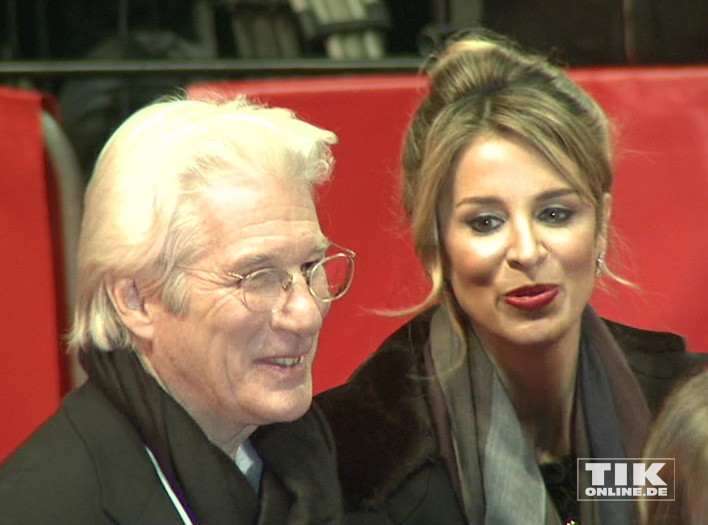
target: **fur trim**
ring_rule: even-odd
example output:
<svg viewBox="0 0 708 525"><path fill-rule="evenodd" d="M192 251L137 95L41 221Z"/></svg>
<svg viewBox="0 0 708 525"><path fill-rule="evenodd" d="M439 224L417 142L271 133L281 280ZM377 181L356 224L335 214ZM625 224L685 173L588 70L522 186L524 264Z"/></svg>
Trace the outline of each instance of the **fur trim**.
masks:
<svg viewBox="0 0 708 525"><path fill-rule="evenodd" d="M426 400L426 380L422 374L421 355L416 348L426 342L430 316L424 314L395 332L374 355L356 372L348 383L319 395L316 401L324 411L333 431L339 452L339 470L346 507L376 507L412 473L437 456L437 443Z"/></svg>

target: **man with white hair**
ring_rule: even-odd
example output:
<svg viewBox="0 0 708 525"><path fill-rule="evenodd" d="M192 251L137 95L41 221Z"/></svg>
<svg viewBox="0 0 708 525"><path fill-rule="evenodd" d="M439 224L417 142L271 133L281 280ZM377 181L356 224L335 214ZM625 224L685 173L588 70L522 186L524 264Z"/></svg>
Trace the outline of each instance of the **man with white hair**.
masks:
<svg viewBox="0 0 708 525"><path fill-rule="evenodd" d="M77 302L70 346L79 353L89 380L65 399L60 409L0 467L0 521L8 523L85 523L332 524L340 521L341 505L332 438L324 418L312 402L312 367L320 328L332 302L346 294L352 279L354 253L331 243L321 231L313 199L313 187L330 177L332 133L300 121L288 110L258 106L242 98L229 102L166 100L138 111L112 135L99 157L87 191L80 243Z"/></svg>

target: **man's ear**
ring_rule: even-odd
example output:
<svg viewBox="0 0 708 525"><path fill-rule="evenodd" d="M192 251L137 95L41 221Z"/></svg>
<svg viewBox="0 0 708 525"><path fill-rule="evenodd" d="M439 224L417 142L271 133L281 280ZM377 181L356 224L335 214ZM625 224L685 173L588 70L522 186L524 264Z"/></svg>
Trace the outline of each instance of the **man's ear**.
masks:
<svg viewBox="0 0 708 525"><path fill-rule="evenodd" d="M112 282L109 288L119 315L124 324L133 334L142 339L151 340L153 336L153 320L149 312L145 307L145 298L142 294L137 284L133 279L125 278L121 278Z"/></svg>

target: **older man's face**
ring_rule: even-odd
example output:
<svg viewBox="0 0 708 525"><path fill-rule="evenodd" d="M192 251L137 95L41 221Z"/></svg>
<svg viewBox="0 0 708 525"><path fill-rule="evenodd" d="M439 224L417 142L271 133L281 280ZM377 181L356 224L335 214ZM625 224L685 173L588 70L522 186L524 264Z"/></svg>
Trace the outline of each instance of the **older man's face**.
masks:
<svg viewBox="0 0 708 525"><path fill-rule="evenodd" d="M191 414L213 440L219 441L250 426L297 419L310 407L312 395L311 367L315 356L318 335L328 306L312 297L299 270L307 263L322 258L327 242L320 228L313 201L305 184L289 184L273 178L249 179L237 187L217 187L206 190L199 198L198 207L204 219L203 228L213 243L207 255L193 266L219 272L233 272L243 275L262 268L282 268L296 275L292 289L282 310L257 314L248 310L241 299L240 292L219 279L205 279L187 272L190 291L189 311L184 315L177 316L168 312L157 299L149 306L154 319L154 336L151 347L144 352L146 361L168 390Z"/></svg>

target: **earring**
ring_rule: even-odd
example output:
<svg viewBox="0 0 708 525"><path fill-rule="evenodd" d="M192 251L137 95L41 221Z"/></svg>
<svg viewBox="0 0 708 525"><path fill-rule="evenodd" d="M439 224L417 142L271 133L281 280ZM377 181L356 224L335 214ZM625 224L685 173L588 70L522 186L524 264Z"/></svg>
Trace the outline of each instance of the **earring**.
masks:
<svg viewBox="0 0 708 525"><path fill-rule="evenodd" d="M604 272L606 268L605 257L605 253L603 250L598 256L596 262L595 277L597 278L601 277Z"/></svg>

